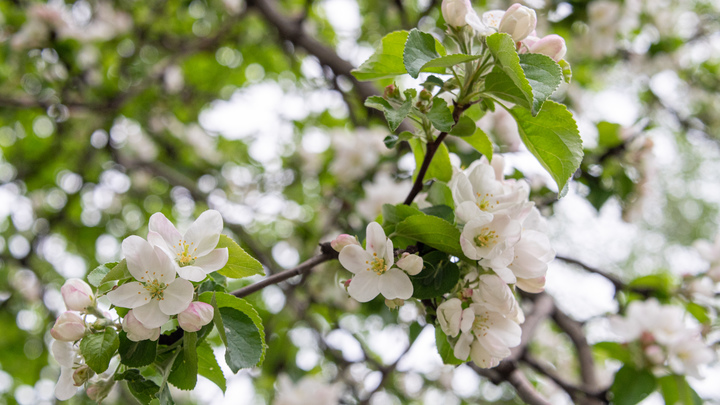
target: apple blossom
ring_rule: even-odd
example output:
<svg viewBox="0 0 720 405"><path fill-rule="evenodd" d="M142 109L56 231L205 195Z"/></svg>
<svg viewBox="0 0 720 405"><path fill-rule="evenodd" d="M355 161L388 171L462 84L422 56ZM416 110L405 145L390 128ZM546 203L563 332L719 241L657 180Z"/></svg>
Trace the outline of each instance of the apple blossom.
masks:
<svg viewBox="0 0 720 405"><path fill-rule="evenodd" d="M62 401L70 399L77 391L73 377L75 368L77 368L80 363L79 349L77 345L67 342L55 340L51 346L51 351L54 358L60 366L61 370L60 376L54 390L56 398Z"/></svg>
<svg viewBox="0 0 720 405"><path fill-rule="evenodd" d="M222 269L228 261L228 248L222 248L216 249L223 227L222 217L218 211L208 210L201 214L185 233L181 234L169 220L161 213L156 213L151 216L149 223L148 241L154 246L158 246L172 258L177 266L177 274L184 279L195 282L201 281L211 272Z"/></svg>
<svg viewBox="0 0 720 405"><path fill-rule="evenodd" d="M160 334L160 327L152 328L146 328L135 316L133 310L130 310L123 319L122 324L122 328L127 334L127 339L134 341L150 340L154 341L158 339Z"/></svg>
<svg viewBox="0 0 720 405"><path fill-rule="evenodd" d="M197 301L191 303L186 310L178 314L178 322L181 328L189 332L195 332L200 330L205 325L212 321L214 312L213 307L209 304Z"/></svg>
<svg viewBox="0 0 720 405"><path fill-rule="evenodd" d="M502 255L507 249L512 248L520 238L521 230L521 226L520 222L505 214L494 215L487 213L482 213L482 215L468 222L463 229L460 239L460 244L464 254L469 258L477 260L484 259L489 260L494 259Z"/></svg>
<svg viewBox="0 0 720 405"><path fill-rule="evenodd" d="M468 331L463 331L454 349L455 356L463 361L469 355L475 364L482 368L494 367L504 358L510 355L510 349L520 344L522 331L519 325L512 320L480 303L474 303L470 305L474 315L472 326Z"/></svg>
<svg viewBox="0 0 720 405"><path fill-rule="evenodd" d="M122 244L122 250L127 260L128 270L137 281L129 282L118 287L106 294L112 305L133 309L135 318L143 324L148 329L159 327L169 320L169 315L175 315L185 310L193 299L194 286L188 281L182 278L176 278L176 267L166 253L159 247L154 247L142 238L133 235L125 239Z"/></svg>
<svg viewBox="0 0 720 405"><path fill-rule="evenodd" d="M698 366L707 364L715 360L717 354L702 341L699 335L690 331L686 331L683 336L668 345L668 364L675 373L688 375L697 378L701 378Z"/></svg>
<svg viewBox="0 0 720 405"><path fill-rule="evenodd" d="M519 42L523 40L535 30L537 19L535 11L518 3L516 3L507 9L499 23L498 27L498 31L510 34L514 42Z"/></svg>
<svg viewBox="0 0 720 405"><path fill-rule="evenodd" d="M94 305L94 295L91 287L87 283L80 279L76 278L73 278L66 281L61 288L61 293L66 306L70 311L84 311L86 308Z"/></svg>
<svg viewBox="0 0 720 405"><path fill-rule="evenodd" d="M342 234L337 237L331 241L331 246L335 251L340 252L344 247L352 244L356 245L360 245L360 244L356 237L346 234Z"/></svg>
<svg viewBox="0 0 720 405"><path fill-rule="evenodd" d="M476 35L481 36L487 36L492 34L496 32L496 30L484 23L474 10L472 10L466 14L465 18L465 22L472 28Z"/></svg>
<svg viewBox="0 0 720 405"><path fill-rule="evenodd" d="M85 323L80 315L75 312L67 311L59 316L50 332L53 338L60 341L71 342L79 340L85 335L86 329Z"/></svg>
<svg viewBox="0 0 720 405"><path fill-rule="evenodd" d="M362 302L368 302L381 293L386 299L407 299L411 297L413 292L413 287L407 273L416 274L415 271L419 272L415 259L409 260L403 263L404 269L394 268L394 255L392 241L386 238L384 231L377 222L371 222L366 229L366 250L358 245L348 245L339 253L339 261L344 268L355 274L348 287L348 293L356 300Z"/></svg>
<svg viewBox="0 0 720 405"><path fill-rule="evenodd" d="M457 28L467 25L466 16L469 12L475 13L469 0L443 0L441 6L442 15L448 25Z"/></svg>
<svg viewBox="0 0 720 405"><path fill-rule="evenodd" d="M524 323L524 314L511 290L508 286L498 275L485 274L478 277L480 282L478 288L473 291L473 302L482 304L487 308L503 314L510 319L518 323Z"/></svg>
<svg viewBox="0 0 720 405"><path fill-rule="evenodd" d="M448 336L453 337L457 336L461 332L467 332L471 327L474 320L474 311L470 308L462 309L462 301L457 298L452 298L440 304L437 309L437 318L443 332Z"/></svg>
<svg viewBox="0 0 720 405"><path fill-rule="evenodd" d="M529 36L522 42L527 48L527 52L541 54L548 56L557 62L559 61L565 56L567 49L564 39L558 35L553 34L540 38Z"/></svg>

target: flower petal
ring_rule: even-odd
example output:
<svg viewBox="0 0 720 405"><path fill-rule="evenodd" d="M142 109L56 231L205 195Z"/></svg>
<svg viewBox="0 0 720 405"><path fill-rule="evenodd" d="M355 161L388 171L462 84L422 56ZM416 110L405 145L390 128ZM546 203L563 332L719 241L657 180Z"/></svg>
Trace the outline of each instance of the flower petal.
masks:
<svg viewBox="0 0 720 405"><path fill-rule="evenodd" d="M54 393L57 399L63 401L67 400L71 398L77 393L78 389L74 384L73 375L75 371L71 368L62 367L60 376L56 385Z"/></svg>
<svg viewBox="0 0 720 405"><path fill-rule="evenodd" d="M403 257L397 262L397 266L403 270L405 270L408 274L413 276L418 274L422 271L423 267L423 261L421 257L415 254L411 254Z"/></svg>
<svg viewBox="0 0 720 405"><path fill-rule="evenodd" d="M155 246L154 249L157 259L159 266L156 270L147 274L151 274L153 278L163 283L168 284L174 281L176 277L176 270L177 266L161 247Z"/></svg>
<svg viewBox="0 0 720 405"><path fill-rule="evenodd" d="M380 225L376 222L372 222L367 225L366 231L366 249L371 255L376 254L382 258L386 253L386 236L384 231Z"/></svg>
<svg viewBox="0 0 720 405"><path fill-rule="evenodd" d="M358 245L347 245L340 253L338 259L342 266L350 272L357 274L368 271L370 266L370 262L373 260L372 256Z"/></svg>
<svg viewBox="0 0 720 405"><path fill-rule="evenodd" d="M77 354L73 348L73 344L69 342L55 340L52 344L51 349L52 354L56 361L63 367L72 368L74 364Z"/></svg>
<svg viewBox="0 0 720 405"><path fill-rule="evenodd" d="M192 245L194 250L194 256L200 257L205 255L216 248L223 228L223 220L221 214L215 210L207 210L200 215L197 219L190 227L184 235L183 240Z"/></svg>
<svg viewBox="0 0 720 405"><path fill-rule="evenodd" d="M381 277L371 271L362 271L364 272L357 273L350 283L348 289L350 296L360 302L368 302L377 296L380 292L378 286Z"/></svg>
<svg viewBox="0 0 720 405"><path fill-rule="evenodd" d="M194 266L202 268L205 273L208 273L222 269L226 265L228 261L229 255L227 248L220 248L213 250L205 256L199 257L194 261Z"/></svg>
<svg viewBox="0 0 720 405"><path fill-rule="evenodd" d="M150 300L150 293L138 282L129 282L118 287L107 294L108 300L115 306L133 309L147 304Z"/></svg>
<svg viewBox="0 0 720 405"><path fill-rule="evenodd" d="M386 269L388 269L392 267L394 263L395 258L394 255L394 250L392 241L389 239L387 239L386 244L385 259Z"/></svg>
<svg viewBox="0 0 720 405"><path fill-rule="evenodd" d="M162 213L158 212L151 216L149 222L149 231L158 234L169 248L173 250L173 251L179 249L178 243L182 240L182 236L177 229ZM151 241L150 232L148 235L148 240L155 245L159 245L155 243L160 241L154 235Z"/></svg>
<svg viewBox="0 0 720 405"><path fill-rule="evenodd" d="M150 329L159 327L166 323L169 319L169 316L162 312L159 307L159 301L155 299L150 299L146 305L135 308L133 312L136 319L142 323L144 327Z"/></svg>
<svg viewBox="0 0 720 405"><path fill-rule="evenodd" d="M149 231L147 237L148 242L153 246L162 248L170 257L175 257L180 249L176 242L175 246L169 246L162 236L157 232Z"/></svg>
<svg viewBox="0 0 720 405"><path fill-rule="evenodd" d="M201 268L193 265L189 266L179 267L177 270L178 276L183 279L194 282L199 282L205 279L207 275L205 271Z"/></svg>
<svg viewBox="0 0 720 405"><path fill-rule="evenodd" d="M470 333L462 333L459 338L454 348L453 354L457 358L463 361L467 359L470 354L470 348L473 341L473 335Z"/></svg>
<svg viewBox="0 0 720 405"><path fill-rule="evenodd" d="M392 268L380 276L379 290L386 299L394 299L398 298L403 299L408 299L412 296L413 290L412 284L407 274L401 270L396 268Z"/></svg>
<svg viewBox="0 0 720 405"><path fill-rule="evenodd" d="M127 261L127 266L129 271L136 280L141 280L146 276L146 272L150 269L158 268L160 264L154 252L152 245L142 238L136 235L132 235L122 241L122 251Z"/></svg>
<svg viewBox="0 0 720 405"><path fill-rule="evenodd" d="M170 315L174 315L186 310L193 298L194 288L190 282L182 278L178 278L166 288L163 294L163 298L159 303L160 310L165 314Z"/></svg>

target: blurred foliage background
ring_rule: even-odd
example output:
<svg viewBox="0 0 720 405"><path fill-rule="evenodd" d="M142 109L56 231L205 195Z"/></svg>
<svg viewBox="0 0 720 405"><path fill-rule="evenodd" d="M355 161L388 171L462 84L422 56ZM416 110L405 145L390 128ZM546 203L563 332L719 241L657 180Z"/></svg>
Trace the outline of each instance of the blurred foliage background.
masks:
<svg viewBox="0 0 720 405"><path fill-rule="evenodd" d="M348 72L369 56L374 45L388 32L416 27L443 37L438 0L247 0L55 1L1 0L0 13L0 403L49 404L59 369L48 354L49 329L64 306L58 289L67 277L82 277L99 264L120 259L120 241L133 234L145 236L148 217L159 210L179 224L188 224L203 210L214 207L224 215L227 231L271 273L292 267L316 253L318 244L344 232L361 236L366 223L377 216L382 203L398 203L406 196L414 163L408 147L387 150L381 141L389 133L382 119L363 107L363 99L382 90L381 84L357 83ZM720 8L715 0L611 1L526 0L539 15L539 32L561 34L567 41L574 81L554 95L572 108L580 125L587 155L567 197L557 203L551 184L531 156L519 149L503 115L486 116L481 121L515 169L515 175L531 181L534 200L550 218L557 253L600 266L624 280L651 274L666 274L670 282L705 265L689 246L698 238L711 239L717 231L720 175L720 96ZM394 312L378 301L361 306L349 299L340 284L348 275L332 262L303 277L250 296L265 320L269 351L262 369L247 371L228 379L228 403L272 403L277 389L288 389L305 375L341 386L346 403L517 403L513 390L480 377L467 367L442 367L432 355L433 337L418 306L411 302ZM530 349L571 379L580 378L567 336L549 321ZM175 394L180 403L206 403L221 400L221 390L204 380L193 393ZM592 304L570 315L582 322L616 309L616 304ZM569 400L542 375L530 373L539 390L560 402ZM579 300L550 279L548 290L567 309ZM465 166L480 156L476 152L451 143L455 161ZM579 287L577 294L603 294L609 287L594 278ZM577 268L556 263L557 279L574 280L582 275ZM508 8L510 1L474 1L476 9ZM130 397L118 389L107 402L128 403ZM79 393L70 403L90 401Z"/></svg>

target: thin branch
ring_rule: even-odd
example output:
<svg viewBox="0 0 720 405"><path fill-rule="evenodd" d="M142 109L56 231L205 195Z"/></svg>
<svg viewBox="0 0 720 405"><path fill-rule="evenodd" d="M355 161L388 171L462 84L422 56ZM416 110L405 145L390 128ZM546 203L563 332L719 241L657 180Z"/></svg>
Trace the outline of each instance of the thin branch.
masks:
<svg viewBox="0 0 720 405"><path fill-rule="evenodd" d="M318 264L332 260L337 259L338 253L330 247L330 243L327 242L320 245L321 247L321 254L313 257L302 263L295 268L274 274L256 283L232 292L233 295L240 298L244 297L260 290L270 285L277 284L295 276L303 274L309 271Z"/></svg>
<svg viewBox="0 0 720 405"><path fill-rule="evenodd" d="M519 397L526 403L532 405L549 405L552 404L539 393L535 389L522 372L521 370L517 369L514 363L506 363L505 370L500 371L500 367L493 369L484 369L479 367L473 363L469 363L470 367L478 374L487 378L496 385L498 385L505 381L511 384L515 389Z"/></svg>
<svg viewBox="0 0 720 405"><path fill-rule="evenodd" d="M563 379L552 369L542 364L536 359L526 353L521 360L541 374L547 377L567 393L573 400L576 403L585 399L590 398L601 401L605 403L609 402L603 396L602 392L588 392L583 388L568 382Z"/></svg>
<svg viewBox="0 0 720 405"><path fill-rule="evenodd" d="M598 390L598 384L593 357L592 350L588 343L581 323L574 320L557 308L553 314L553 318L557 325L569 336L575 347L577 352L584 389L590 392Z"/></svg>
<svg viewBox="0 0 720 405"><path fill-rule="evenodd" d="M617 277L607 272L587 264L577 259L572 258L559 255L555 258L567 263L576 265L588 272L599 275L607 279L614 285L616 292L629 290L645 296L651 295L655 291L651 288L630 286Z"/></svg>

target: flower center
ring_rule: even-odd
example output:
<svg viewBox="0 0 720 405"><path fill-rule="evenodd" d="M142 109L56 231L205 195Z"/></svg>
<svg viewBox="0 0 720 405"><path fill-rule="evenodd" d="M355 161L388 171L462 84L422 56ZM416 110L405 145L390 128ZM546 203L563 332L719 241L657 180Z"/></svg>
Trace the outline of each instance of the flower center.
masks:
<svg viewBox="0 0 720 405"><path fill-rule="evenodd" d="M481 193L476 193L477 199L476 206L482 211L488 211L493 209L495 205L490 201L488 200L494 196L488 193L484 195L479 194ZM496 201L496 204L499 204L499 201Z"/></svg>
<svg viewBox="0 0 720 405"><path fill-rule="evenodd" d="M163 294L168 285L159 281L157 279L147 282L140 282L143 286L150 294L152 299L162 300L164 299Z"/></svg>
<svg viewBox="0 0 720 405"><path fill-rule="evenodd" d="M182 267L194 264L194 263L197 258L194 254L198 248L193 248L192 252L190 250L194 242L189 243L188 245L187 241L182 241L177 245L182 248L182 251L177 253L177 261L181 268Z"/></svg>
<svg viewBox="0 0 720 405"><path fill-rule="evenodd" d="M476 243L478 247L489 247L495 245L498 237L495 231L491 230L486 227L482 229L480 234L476 238Z"/></svg>
<svg viewBox="0 0 720 405"><path fill-rule="evenodd" d="M387 269L387 267L384 259L377 257L377 253L373 253L374 259L370 262L366 261L366 264L369 264L370 267L367 268L368 271L374 271L377 275L381 275L385 273Z"/></svg>
<svg viewBox="0 0 720 405"><path fill-rule="evenodd" d="M474 320L472 328L476 336L485 336L488 332L493 323L491 322L489 317L487 311L483 314L475 315L475 320Z"/></svg>

